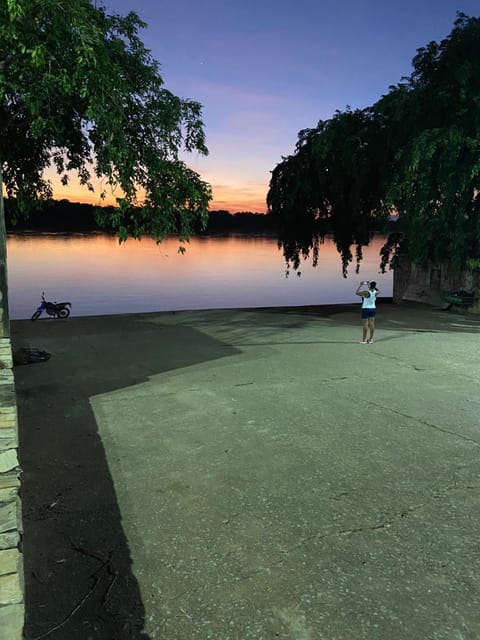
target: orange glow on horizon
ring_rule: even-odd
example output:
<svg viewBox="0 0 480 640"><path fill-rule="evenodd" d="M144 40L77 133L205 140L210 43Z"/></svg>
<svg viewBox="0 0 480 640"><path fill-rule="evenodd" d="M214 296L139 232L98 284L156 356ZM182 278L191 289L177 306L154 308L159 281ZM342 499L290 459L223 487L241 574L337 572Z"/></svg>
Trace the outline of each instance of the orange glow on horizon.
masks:
<svg viewBox="0 0 480 640"><path fill-rule="evenodd" d="M231 213L246 211L258 213L266 213L266 202L267 186L261 183L239 184L231 184L225 185L212 183L213 199L210 204L210 210L216 210L220 209L227 210Z"/></svg>
<svg viewBox="0 0 480 640"><path fill-rule="evenodd" d="M247 188L235 186L212 185L213 198L210 204L209 209L213 211L218 210L226 210L232 213L243 212L266 213L267 209L266 204L266 187L262 185L257 185ZM112 194L108 194L104 199L100 198L98 193L89 191L80 187L76 188L62 187L54 185L54 198L57 200L65 199L70 201L97 206L103 206L116 205L116 196Z"/></svg>
<svg viewBox="0 0 480 640"><path fill-rule="evenodd" d="M226 210L231 213L244 212L267 213L266 198L268 187L267 181L248 180L244 182L235 179L231 180L226 174L219 179L219 175L207 175L200 176L211 185L213 197L209 206L210 211L221 210ZM53 198L58 201L63 199L73 202L98 206L116 206L117 200L122 194L119 188L109 193L107 191L104 199L100 198L101 187L99 182L94 180L93 184L95 191L90 191L85 187L81 186L76 176L71 175L68 186L62 185L56 173L50 168L45 173L45 178L50 181L53 191Z"/></svg>

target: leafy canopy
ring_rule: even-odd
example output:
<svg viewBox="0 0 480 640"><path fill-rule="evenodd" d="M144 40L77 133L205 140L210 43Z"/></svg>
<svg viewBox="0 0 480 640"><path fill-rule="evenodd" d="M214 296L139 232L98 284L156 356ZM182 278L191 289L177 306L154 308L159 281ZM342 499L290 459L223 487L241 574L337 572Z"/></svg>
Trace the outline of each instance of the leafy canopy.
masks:
<svg viewBox="0 0 480 640"><path fill-rule="evenodd" d="M458 14L454 27L448 37L439 43L433 42L418 50L413 62L413 72L370 107L363 110L337 112L331 120L318 122L317 127L300 132L295 152L286 158L273 170L267 200L270 211L277 220L280 231L280 241L288 265L298 270L302 258L312 254L315 265L319 246L328 231L332 233L341 257L344 276L353 258L351 247L355 247L357 265L362 256L362 247L368 244L373 229L395 212L399 219L382 252L382 268L393 266L401 253L407 253L412 262L450 262L456 270L477 264L480 252L480 19Z"/></svg>
<svg viewBox="0 0 480 640"><path fill-rule="evenodd" d="M0 165L7 194L15 197L20 210L25 211L31 201L52 196L51 184L44 178L44 170L52 163L66 185L71 171L76 172L82 184L92 191L96 177L102 198L109 192L118 193L118 208L110 220L122 238L147 234L159 239L177 231L181 238L187 238L196 220L206 224L211 188L178 157L181 151L207 153L200 104L190 100L180 99L164 88L158 64L140 40L139 31L146 26L133 11L125 16L107 14L105 8L86 0L3 0L0 4Z"/></svg>

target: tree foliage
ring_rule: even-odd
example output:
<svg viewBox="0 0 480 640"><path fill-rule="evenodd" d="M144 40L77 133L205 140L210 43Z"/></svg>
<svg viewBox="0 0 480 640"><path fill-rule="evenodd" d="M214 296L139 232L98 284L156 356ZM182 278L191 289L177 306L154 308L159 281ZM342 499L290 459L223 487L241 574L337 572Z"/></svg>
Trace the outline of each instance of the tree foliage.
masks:
<svg viewBox="0 0 480 640"><path fill-rule="evenodd" d="M284 159L273 171L267 201L270 210L277 220L280 228L280 241L288 264L298 269L302 258L312 253L314 264L318 257L318 247L326 232L332 232L341 257L344 276L353 257L351 247L355 247L357 262L370 238L373 222L387 219L393 210L399 215L398 228L389 238L382 252L382 268L394 264L400 253L406 252L413 262L449 262L459 270L480 257L480 19L459 14L450 35L439 43L433 42L418 50L413 60L413 73L393 87L372 106L364 110L337 112L331 120L318 122L317 128L301 131L294 154Z"/></svg>
<svg viewBox="0 0 480 640"><path fill-rule="evenodd" d="M372 119L369 111L349 110L342 112L338 111L330 121L320 122L316 128L300 132L295 154L285 159L273 171L267 201L269 208L279 221L280 238L287 261L297 270L300 265L301 257L307 257L312 251L314 266L318 259L319 246L328 231L332 234L341 257L344 274L353 258L351 247L355 244L357 264L362 256L362 246L368 243L371 231L371 221L378 203L380 178L375 160L375 137L372 131Z"/></svg>
<svg viewBox="0 0 480 640"><path fill-rule="evenodd" d="M95 183L99 184L102 198L109 192L117 193L119 206L109 221L118 231L121 238L148 234L159 240L173 231L185 239L198 219L206 222L211 190L178 156L182 150L207 153L199 102L178 98L164 87L158 64L142 43L138 33L145 25L133 11L125 16L109 15L104 8L89 0L3 0L0 4L0 165L7 194L15 197L21 211L38 198L51 197L52 188L43 171L52 163L65 185L74 171L84 186L93 190Z"/></svg>

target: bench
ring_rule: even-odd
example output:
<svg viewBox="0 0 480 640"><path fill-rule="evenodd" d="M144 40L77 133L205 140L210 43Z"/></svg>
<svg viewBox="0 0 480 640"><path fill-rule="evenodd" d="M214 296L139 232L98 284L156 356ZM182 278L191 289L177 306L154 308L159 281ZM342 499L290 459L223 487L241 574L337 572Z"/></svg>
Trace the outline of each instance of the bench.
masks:
<svg viewBox="0 0 480 640"><path fill-rule="evenodd" d="M447 292L442 292L442 300L449 305L444 310L449 310L453 307L457 308L466 307L472 306L478 299L473 293L469 293L464 291L451 291Z"/></svg>

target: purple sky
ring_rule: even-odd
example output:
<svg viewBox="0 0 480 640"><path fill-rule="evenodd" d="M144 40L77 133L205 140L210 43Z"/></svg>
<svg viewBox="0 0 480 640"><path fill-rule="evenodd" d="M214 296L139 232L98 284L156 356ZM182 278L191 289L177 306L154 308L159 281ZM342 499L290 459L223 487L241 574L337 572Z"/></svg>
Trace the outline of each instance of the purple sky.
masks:
<svg viewBox="0 0 480 640"><path fill-rule="evenodd" d="M271 171L283 156L292 152L299 129L317 125L317 120L330 118L336 109L364 107L373 103L404 75L411 72L411 60L417 49L432 40L440 40L450 32L458 10L472 16L480 16L480 2L476 0L336 0L142 0L104 0L108 11L124 14L133 9L149 26L141 36L161 65L166 87L181 97L196 99L202 103L210 154L206 159L191 155L187 161L214 189L213 209L265 211L265 198Z"/></svg>

